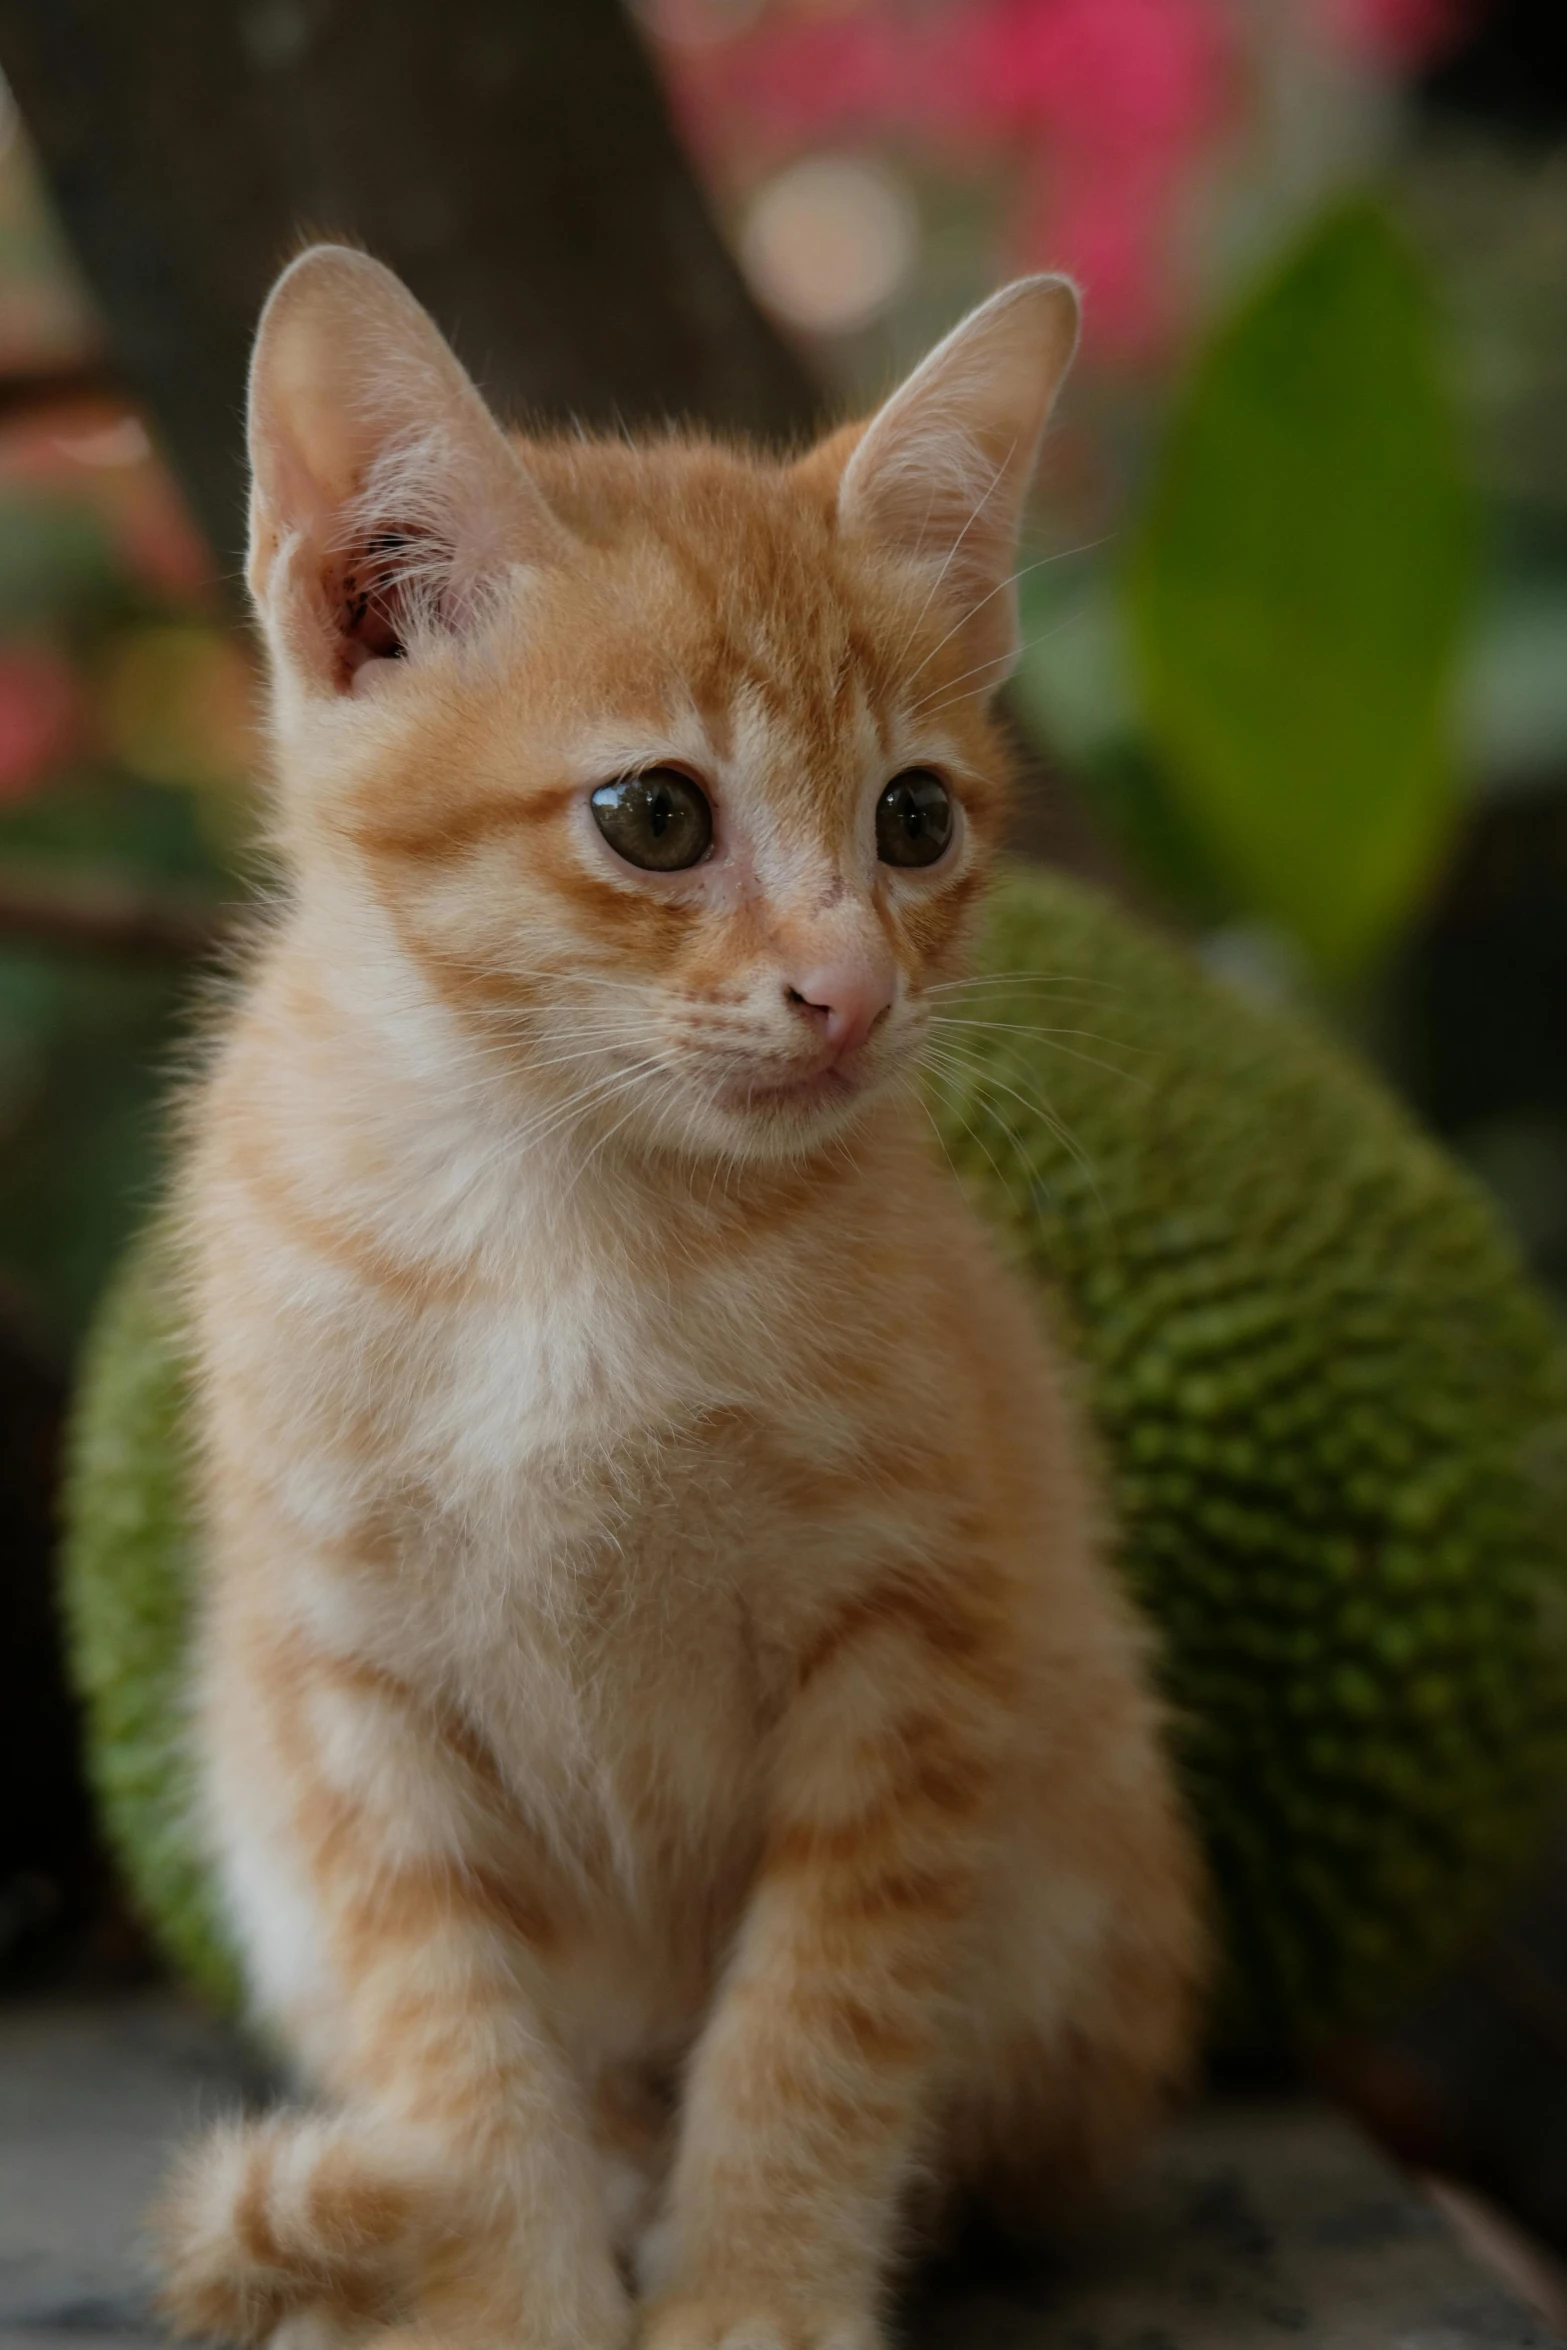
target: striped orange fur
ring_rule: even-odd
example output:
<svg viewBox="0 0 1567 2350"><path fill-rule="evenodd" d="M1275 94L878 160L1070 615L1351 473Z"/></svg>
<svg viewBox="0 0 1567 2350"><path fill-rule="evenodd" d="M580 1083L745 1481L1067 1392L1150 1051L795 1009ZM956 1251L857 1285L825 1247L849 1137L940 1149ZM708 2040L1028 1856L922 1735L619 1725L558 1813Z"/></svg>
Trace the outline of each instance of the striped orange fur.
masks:
<svg viewBox="0 0 1567 2350"><path fill-rule="evenodd" d="M186 2158L164 2212L168 2308L184 2328L248 2343L382 2334L539 2350L867 2350L920 2216L978 2194L1021 2227L1050 2226L1123 2161L1186 2067L1205 1960L1197 1870L1167 1769L1142 1635L1114 1583L1090 1448L1050 1341L927 1144L912 1076L939 986L957 978L1005 803L1005 757L987 705L1016 645L1009 571L1020 503L1076 324L1068 287L1031 279L979 310L874 418L791 463L681 438L641 445L508 442L412 299L363 255L317 247L286 272L262 321L252 382L253 591L272 660L276 836L288 882L194 1098L182 1204L195 1333L207 1553L197 1709L211 1839L257 2004L292 2051L312 2105L210 2139Z"/></svg>

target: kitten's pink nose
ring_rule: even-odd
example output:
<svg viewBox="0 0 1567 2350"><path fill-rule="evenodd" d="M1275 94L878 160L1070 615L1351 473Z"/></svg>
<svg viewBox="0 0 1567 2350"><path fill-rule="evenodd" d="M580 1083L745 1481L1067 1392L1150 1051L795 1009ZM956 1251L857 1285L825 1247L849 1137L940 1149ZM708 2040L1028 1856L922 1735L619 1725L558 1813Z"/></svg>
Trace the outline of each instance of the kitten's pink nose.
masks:
<svg viewBox="0 0 1567 2350"><path fill-rule="evenodd" d="M839 1058L865 1043L893 1002L894 974L889 966L862 957L820 965L808 971L786 990L790 1002L815 1025L829 1047Z"/></svg>

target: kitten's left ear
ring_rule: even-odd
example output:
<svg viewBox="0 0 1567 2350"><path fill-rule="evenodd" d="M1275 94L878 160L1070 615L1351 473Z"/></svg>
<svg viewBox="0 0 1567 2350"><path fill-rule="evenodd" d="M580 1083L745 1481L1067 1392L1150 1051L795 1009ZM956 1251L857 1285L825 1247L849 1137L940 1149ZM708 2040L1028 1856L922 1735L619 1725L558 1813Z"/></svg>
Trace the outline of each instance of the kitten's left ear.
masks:
<svg viewBox="0 0 1567 2350"><path fill-rule="evenodd" d="M894 554L928 565L945 605L964 613L964 649L971 664L993 665L996 685L1017 658L1017 597L1011 577L1022 507L1033 477L1046 420L1076 348L1080 307L1075 289L1064 276L1042 275L1014 282L975 311L945 339L869 422L843 469L838 496L840 526Z"/></svg>
<svg viewBox="0 0 1567 2350"><path fill-rule="evenodd" d="M461 630L481 607L486 588L510 563L547 562L567 543L566 533L432 320L396 277L367 255L343 246L319 245L303 253L282 275L264 308L251 364L248 429L252 484L249 585L281 665L307 690L343 692L369 662L403 655L425 637Z"/></svg>

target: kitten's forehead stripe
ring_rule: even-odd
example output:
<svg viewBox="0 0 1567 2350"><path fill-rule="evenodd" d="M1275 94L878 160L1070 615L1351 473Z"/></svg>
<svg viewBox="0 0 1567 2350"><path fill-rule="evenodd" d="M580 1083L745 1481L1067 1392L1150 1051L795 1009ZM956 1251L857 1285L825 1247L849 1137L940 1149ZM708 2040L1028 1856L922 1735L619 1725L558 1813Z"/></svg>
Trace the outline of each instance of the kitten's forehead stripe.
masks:
<svg viewBox="0 0 1567 2350"><path fill-rule="evenodd" d="M825 742L832 739L854 685L865 694L884 739L897 684L889 651L860 616L866 582L849 575L828 512L811 507L793 482L724 451L696 449L616 452L613 471L625 501L616 525L597 498L592 506L601 544L645 533L686 590L703 640L692 691L704 715L716 721L741 687L748 687ZM585 453L574 447L545 453L549 495L575 525ZM549 471L550 460L565 460L569 473Z"/></svg>

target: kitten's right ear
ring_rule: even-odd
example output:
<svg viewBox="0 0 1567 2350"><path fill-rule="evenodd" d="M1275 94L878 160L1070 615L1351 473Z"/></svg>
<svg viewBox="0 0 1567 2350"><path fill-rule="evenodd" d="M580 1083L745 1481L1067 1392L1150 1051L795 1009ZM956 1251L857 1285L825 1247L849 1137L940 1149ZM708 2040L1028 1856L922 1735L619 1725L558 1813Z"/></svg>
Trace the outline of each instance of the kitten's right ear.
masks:
<svg viewBox="0 0 1567 2350"><path fill-rule="evenodd" d="M248 429L252 482L248 583L277 656L306 690L344 692L370 663L417 654L437 633L461 631L482 610L487 589L512 563L546 562L562 550L567 536L433 322L394 274L367 256L345 247L321 244L305 252L282 274L263 311L251 365Z"/></svg>

